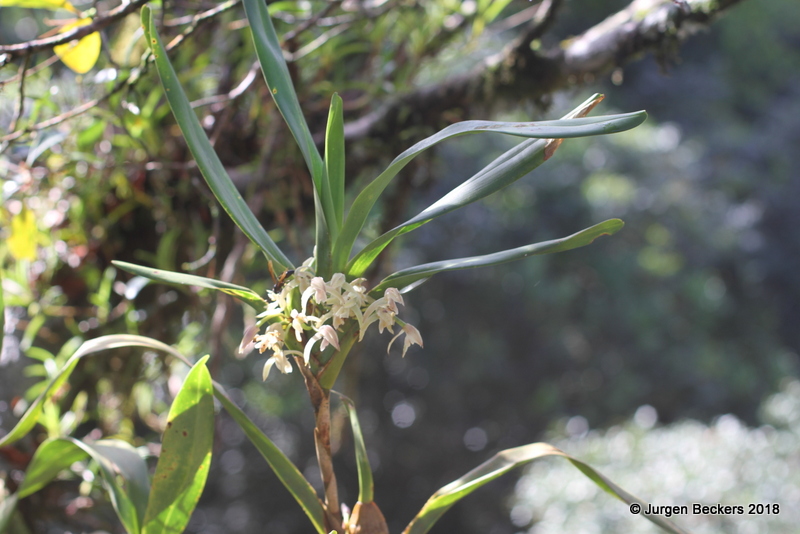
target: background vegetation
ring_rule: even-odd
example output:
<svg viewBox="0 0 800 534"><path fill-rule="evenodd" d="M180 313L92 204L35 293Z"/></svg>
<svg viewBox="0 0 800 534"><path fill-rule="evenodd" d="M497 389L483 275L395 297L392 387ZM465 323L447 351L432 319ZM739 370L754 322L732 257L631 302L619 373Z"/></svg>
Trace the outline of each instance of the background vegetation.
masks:
<svg viewBox="0 0 800 534"><path fill-rule="evenodd" d="M742 2L677 49L687 24L650 46L657 53L630 64L640 50L617 49L616 62L578 74L557 75L536 51L566 50L626 2L549 2L536 12L528 2L513 1L496 14L490 8L506 2L277 2L273 4L312 132L323 133L330 92L343 95L348 126L348 181L360 185L395 155L443 124L467 118L554 118L596 90L608 94L605 111L647 109L651 118L643 127L614 137L567 141L551 161L510 190L418 231L392 261L394 266L498 249L566 234L613 215L626 220L625 231L581 251L435 278L409 298L408 322L424 325L425 349L387 356L380 344L354 358L339 389L357 398L376 476L377 497L393 531L400 529L433 491L502 448L535 441L552 432L574 436L563 447L579 456L601 440L613 461L609 475L642 470L616 436L643 404L658 417L638 438L645 442L674 421L678 443L698 439L686 417L724 429L781 423L759 417L760 402L798 374L800 269L798 145L800 141L800 6L790 0ZM138 332L178 346L187 354L211 353L212 375L233 390L253 417L310 478L317 472L309 433L314 423L296 376L274 376L260 383L262 360L235 358L244 312L228 298L143 282L110 268L111 259L139 262L265 288L271 284L265 267L215 204L195 170L151 69L141 64L135 13L104 28L100 63L81 76L55 62L15 79L22 70L46 62L51 52L1 57L0 118L5 321L0 378L2 428L8 429L42 381L84 339L115 332ZM310 250L311 183L261 80L238 3L198 5L169 2L164 32L184 35L171 57L221 156L241 190L285 249ZM158 357L136 359L117 354L84 363L61 398L79 434L118 435L144 447L157 443L167 405L181 376ZM221 416L210 480L190 532L302 532L305 518L231 421ZM478 169L503 148L465 138L408 167L373 225L376 234ZM120 530L93 481L67 479L20 503L32 531ZM520 489L514 503L497 497L511 494L513 481L498 481L446 515L435 531L511 533L542 518ZM47 11L0 6L0 43L29 41L46 30ZM37 443L1 450L4 486L12 489ZM342 453L340 471L355 493L355 465ZM81 115L41 129L92 99L101 101ZM798 456L768 442L764 448L791 466ZM731 490L713 498L739 505L746 493ZM13 234L35 247L32 256L13 248ZM552 477L535 470L544 489L560 495ZM656 489L630 487L646 500L658 502ZM781 439L796 442L796 431L782 430ZM753 484L776 476L765 469ZM579 528L555 522L557 532ZM784 401L798 411L796 394ZM347 432L336 441L349 448Z"/></svg>

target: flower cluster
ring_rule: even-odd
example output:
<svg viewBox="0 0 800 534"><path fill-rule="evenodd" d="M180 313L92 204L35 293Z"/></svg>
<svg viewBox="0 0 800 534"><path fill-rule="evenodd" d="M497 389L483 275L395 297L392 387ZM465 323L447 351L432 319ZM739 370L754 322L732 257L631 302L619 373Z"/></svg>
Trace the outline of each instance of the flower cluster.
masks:
<svg viewBox="0 0 800 534"><path fill-rule="evenodd" d="M273 291L268 291L269 303L265 311L258 315L259 323L247 330L239 350L241 354L253 347L261 353L271 350L272 354L265 365L262 378L266 379L273 365L285 374L291 372L292 366L288 356L302 357L304 364L309 365L314 347L319 343L319 350L323 352L329 345L339 350L339 334L357 325L358 341L362 340L369 326L376 322L380 333L386 330L394 334L394 325L400 325L400 331L390 340L387 351L401 334L405 334L403 357L412 344L423 345L420 333L415 327L398 318L398 304L404 305L402 296L396 288L388 288L382 297L375 299L368 295L365 279L361 278L348 282L344 274L336 272L328 282L316 276L313 269L313 258L309 258L290 276L284 275ZM263 333L257 333L264 324L268 325ZM303 351L290 349L287 345L299 347Z"/></svg>

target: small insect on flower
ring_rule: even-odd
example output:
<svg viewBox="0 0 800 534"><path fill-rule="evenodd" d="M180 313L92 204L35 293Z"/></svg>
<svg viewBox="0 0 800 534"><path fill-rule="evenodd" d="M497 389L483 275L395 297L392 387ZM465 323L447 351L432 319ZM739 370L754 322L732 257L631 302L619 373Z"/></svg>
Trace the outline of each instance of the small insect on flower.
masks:
<svg viewBox="0 0 800 534"><path fill-rule="evenodd" d="M295 274L295 270L286 270L277 278L274 270L273 263L270 259L268 262L268 268L272 279L274 284L273 289L273 293L279 293L288 278Z"/></svg>

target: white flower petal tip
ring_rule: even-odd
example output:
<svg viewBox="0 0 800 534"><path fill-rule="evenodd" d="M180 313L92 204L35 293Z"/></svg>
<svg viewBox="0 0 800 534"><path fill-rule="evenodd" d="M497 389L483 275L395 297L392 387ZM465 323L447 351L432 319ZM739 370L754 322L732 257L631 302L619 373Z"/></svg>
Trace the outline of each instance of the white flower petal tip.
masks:
<svg viewBox="0 0 800 534"><path fill-rule="evenodd" d="M325 350L329 344L334 347L338 350L340 349L337 331L332 326L328 325L324 325L318 329L318 333L314 336L321 336L323 340L321 346L321 350Z"/></svg>
<svg viewBox="0 0 800 534"><path fill-rule="evenodd" d="M238 348L238 354L243 357L250 353L255 347L255 337L258 332L259 328L256 324L250 326L245 329L243 337Z"/></svg>

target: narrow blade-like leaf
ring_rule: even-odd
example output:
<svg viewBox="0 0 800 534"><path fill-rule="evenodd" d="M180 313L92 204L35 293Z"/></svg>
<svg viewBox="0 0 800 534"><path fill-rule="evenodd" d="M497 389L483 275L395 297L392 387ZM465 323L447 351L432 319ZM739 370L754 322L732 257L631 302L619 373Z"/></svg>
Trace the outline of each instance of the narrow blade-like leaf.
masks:
<svg viewBox="0 0 800 534"><path fill-rule="evenodd" d="M198 276L155 269L114 260L112 264L128 272L156 281L172 284L187 285L217 290L235 297L248 304L258 311L262 311L266 303L257 293L248 288L225 282Z"/></svg>
<svg viewBox="0 0 800 534"><path fill-rule="evenodd" d="M269 236L246 204L228 175L210 143L193 109L180 84L155 27L150 9L146 5L142 10L142 21L148 43L154 56L156 68L163 84L167 98L191 152L195 159L201 172L214 195L233 220L251 241L272 261L276 269L284 270L292 266L291 262Z"/></svg>
<svg viewBox="0 0 800 534"><path fill-rule="evenodd" d="M362 432L354 403L351 399L343 395L339 394L340 398L348 413L353 434L359 481L359 492L358 501L362 503L369 503L373 501L374 495L374 488L372 472Z"/></svg>
<svg viewBox="0 0 800 534"><path fill-rule="evenodd" d="M319 195L322 209L330 232L334 232L335 213L331 190L325 171L325 167L303 115L281 47L265 2L261 0L242 0L249 23L256 51L266 82L278 109L284 118L300 148L312 176L313 183Z"/></svg>
<svg viewBox="0 0 800 534"><path fill-rule="evenodd" d="M154 476L143 527L142 534L179 534L184 531L205 485L211 461L214 425L214 409L212 380L206 366L207 356L197 362L188 374L180 391L173 402L168 415L167 427L163 435L161 452Z"/></svg>
<svg viewBox="0 0 800 534"><path fill-rule="evenodd" d="M406 528L402 534L423 534L429 531L435 522L455 503L476 489L515 468L540 458L551 456L557 456L565 458L601 488L615 497L629 504L636 503L641 504L643 511L646 507L644 502L622 489L609 479L588 465L568 455L562 451L546 443L536 443L505 450L496 454L490 459L457 480L439 489L426 503L422 509ZM677 534L688 534L687 532L662 516L642 514L655 524L670 532Z"/></svg>
<svg viewBox="0 0 800 534"><path fill-rule="evenodd" d="M345 154L343 116L343 103L342 98L334 92L331 101L326 132L324 161L330 186L334 215L334 220L329 222L332 242L335 242L343 222L345 187ZM340 267L334 266L334 271Z"/></svg>
<svg viewBox="0 0 800 534"><path fill-rule="evenodd" d="M485 255L434 262L416 266L401 270L387 277L377 286L373 289L373 293L377 294L390 287L404 288L418 281L426 279L441 272L489 266L517 260L531 256L555 253L569 250L590 244L599 237L605 235L612 235L624 226L623 220L611 219L598 224L566 237L559 239L528 245L504 251Z"/></svg>
<svg viewBox="0 0 800 534"><path fill-rule="evenodd" d="M295 498L309 518L319 534L326 534L324 517L325 513L322 505L313 488L297 468L286 456L248 417L230 398L220 385L215 384L215 395L225 409L238 424L265 459L283 484Z"/></svg>
<svg viewBox="0 0 800 534"><path fill-rule="evenodd" d="M419 142L395 158L386 170L371 182L356 198L346 218L339 238L334 246L334 264L346 264L356 238L376 201L397 173L414 158L422 152L445 140L462 135L481 133L496 133L536 139L557 139L614 133L627 130L639 125L645 120L647 114L643 111L626 114L574 119L568 118L555 121L546 121L535 123L518 123L483 121L466 121L454 124ZM601 99L600 95L595 95L565 117L570 117L594 105Z"/></svg>

